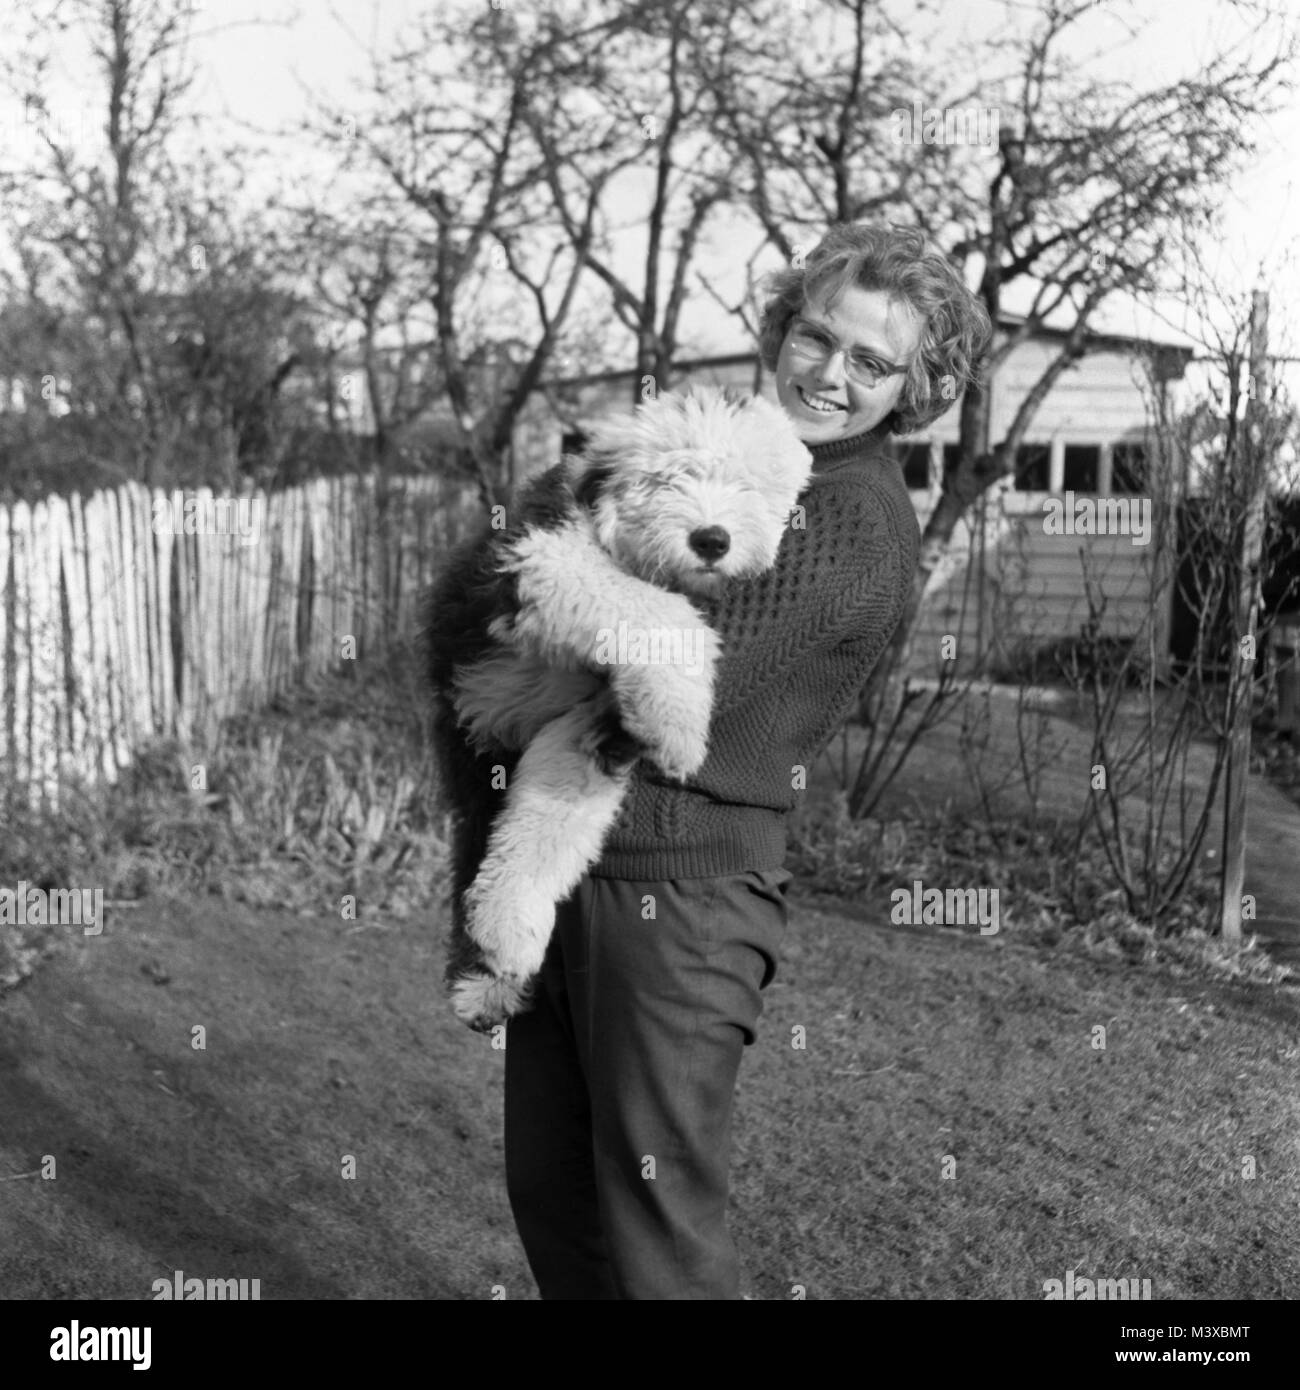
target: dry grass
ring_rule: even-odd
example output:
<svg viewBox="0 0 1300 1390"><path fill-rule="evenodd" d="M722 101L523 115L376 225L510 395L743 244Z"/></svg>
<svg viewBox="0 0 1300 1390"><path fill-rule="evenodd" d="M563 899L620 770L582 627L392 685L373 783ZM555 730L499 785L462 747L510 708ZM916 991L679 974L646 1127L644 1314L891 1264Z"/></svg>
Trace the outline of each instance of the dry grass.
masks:
<svg viewBox="0 0 1300 1390"><path fill-rule="evenodd" d="M501 1155L501 1053L451 1019L438 987L442 843L408 670L331 683L228 734L196 792L182 750L161 749L113 796L70 803L57 824L30 822L4 845L3 880L103 881L117 900L100 938L41 932L25 949L53 951L45 967L0 999L0 1176L27 1174L58 1153L59 1181L13 1177L0 1210L0 1294L12 1297L147 1297L152 1280L172 1273L262 1279L264 1298L476 1298L533 1296L505 1199ZM1096 918L1065 922L1048 827L904 816L850 827L831 800L811 809L799 827L797 885L784 958L738 1090L732 1219L755 1293L764 1297L957 1299L1041 1298L1043 1281L1062 1277L1151 1278L1155 1298L1284 1298L1300 1283L1299 1010L1295 989L1264 985L1252 961L1234 983L1211 941L1106 920L1105 877L1094 865ZM889 924L889 889L910 879L1004 888L1003 932L992 938ZM196 1022L209 1029L206 1051L190 1047ZM345 893L359 899L355 921L341 911ZM345 1154L357 1156L357 1177L341 1176Z"/></svg>

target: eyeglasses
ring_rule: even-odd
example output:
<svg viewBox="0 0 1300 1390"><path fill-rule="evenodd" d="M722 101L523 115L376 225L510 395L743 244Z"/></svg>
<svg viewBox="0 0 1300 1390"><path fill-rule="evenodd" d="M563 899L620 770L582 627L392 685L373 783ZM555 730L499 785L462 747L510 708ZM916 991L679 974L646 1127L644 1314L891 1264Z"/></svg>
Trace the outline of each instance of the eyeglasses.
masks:
<svg viewBox="0 0 1300 1390"><path fill-rule="evenodd" d="M796 353L810 361L825 362L841 351L845 351L845 371L848 378L858 384L870 388L876 387L889 376L906 373L910 366L891 363L861 349L844 349L837 339L821 326L796 315L789 328L789 347Z"/></svg>

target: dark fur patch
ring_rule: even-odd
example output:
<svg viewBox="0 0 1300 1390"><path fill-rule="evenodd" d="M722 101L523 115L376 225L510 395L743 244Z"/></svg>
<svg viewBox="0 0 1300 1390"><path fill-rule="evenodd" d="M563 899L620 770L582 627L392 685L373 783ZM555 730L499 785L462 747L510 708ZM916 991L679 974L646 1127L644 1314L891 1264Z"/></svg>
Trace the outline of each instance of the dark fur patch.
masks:
<svg viewBox="0 0 1300 1390"><path fill-rule="evenodd" d="M615 776L629 769L645 751L644 745L625 728L612 695L604 692L592 732L591 755L606 776Z"/></svg>
<svg viewBox="0 0 1300 1390"><path fill-rule="evenodd" d="M560 464L522 486L506 509L507 526L496 530L484 522L474 534L456 547L434 580L424 600L425 651L432 688L436 692L449 692L456 669L476 662L496 647L487 630L495 619L509 615L518 608L515 576L498 571L503 550L530 529L556 529L574 516L576 507L569 468Z"/></svg>
<svg viewBox="0 0 1300 1390"><path fill-rule="evenodd" d="M578 478L573 491L574 498L578 505L589 510L595 506L601 493L608 484L613 474L614 469L610 461L590 463Z"/></svg>
<svg viewBox="0 0 1300 1390"><path fill-rule="evenodd" d="M573 518L578 504L575 496L573 464L561 463L524 483L506 509L510 524L501 535L517 540L526 530L554 530Z"/></svg>

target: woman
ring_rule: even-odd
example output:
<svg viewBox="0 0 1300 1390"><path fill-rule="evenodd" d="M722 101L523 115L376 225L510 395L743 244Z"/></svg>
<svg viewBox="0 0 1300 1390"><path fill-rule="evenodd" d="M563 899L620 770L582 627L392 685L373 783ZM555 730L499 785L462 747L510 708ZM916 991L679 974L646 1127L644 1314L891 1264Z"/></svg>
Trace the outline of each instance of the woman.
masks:
<svg viewBox="0 0 1300 1390"><path fill-rule="evenodd" d="M833 229L800 267L776 275L760 327L762 360L775 374L778 399L814 455L814 476L772 571L731 587L702 609L723 639L708 760L685 786L667 782L642 762L601 861L561 908L532 1011L510 1021L507 1038L505 1120L508 1193L519 1231L543 1298L738 1299L740 1266L726 1223L731 1104L743 1048L754 1041L763 990L773 978L784 921L786 822L809 768L851 710L900 618L916 566L919 531L899 467L884 451L888 435L916 432L947 411L969 382L990 335L987 316L950 264L913 229L845 225Z"/></svg>

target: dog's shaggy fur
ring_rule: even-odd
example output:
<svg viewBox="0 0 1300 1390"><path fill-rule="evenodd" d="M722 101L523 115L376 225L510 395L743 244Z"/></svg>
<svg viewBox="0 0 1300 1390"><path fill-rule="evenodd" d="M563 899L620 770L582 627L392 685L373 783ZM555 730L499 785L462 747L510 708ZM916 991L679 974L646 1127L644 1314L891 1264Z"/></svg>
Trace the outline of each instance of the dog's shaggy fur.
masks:
<svg viewBox="0 0 1300 1390"><path fill-rule="evenodd" d="M674 780L689 777L705 760L718 641L687 597L712 595L723 582L759 574L773 563L792 509L811 472L811 456L780 409L764 401L699 389L688 396L663 395L593 432L584 458L569 458L521 489L504 528L487 530L459 548L429 593L425 630L435 699L434 734L444 788L454 813L452 880L453 924L447 978L455 1013L472 1027L484 1031L527 1007L530 981L542 964L556 908L596 860L620 807L633 764L644 755Z"/></svg>

